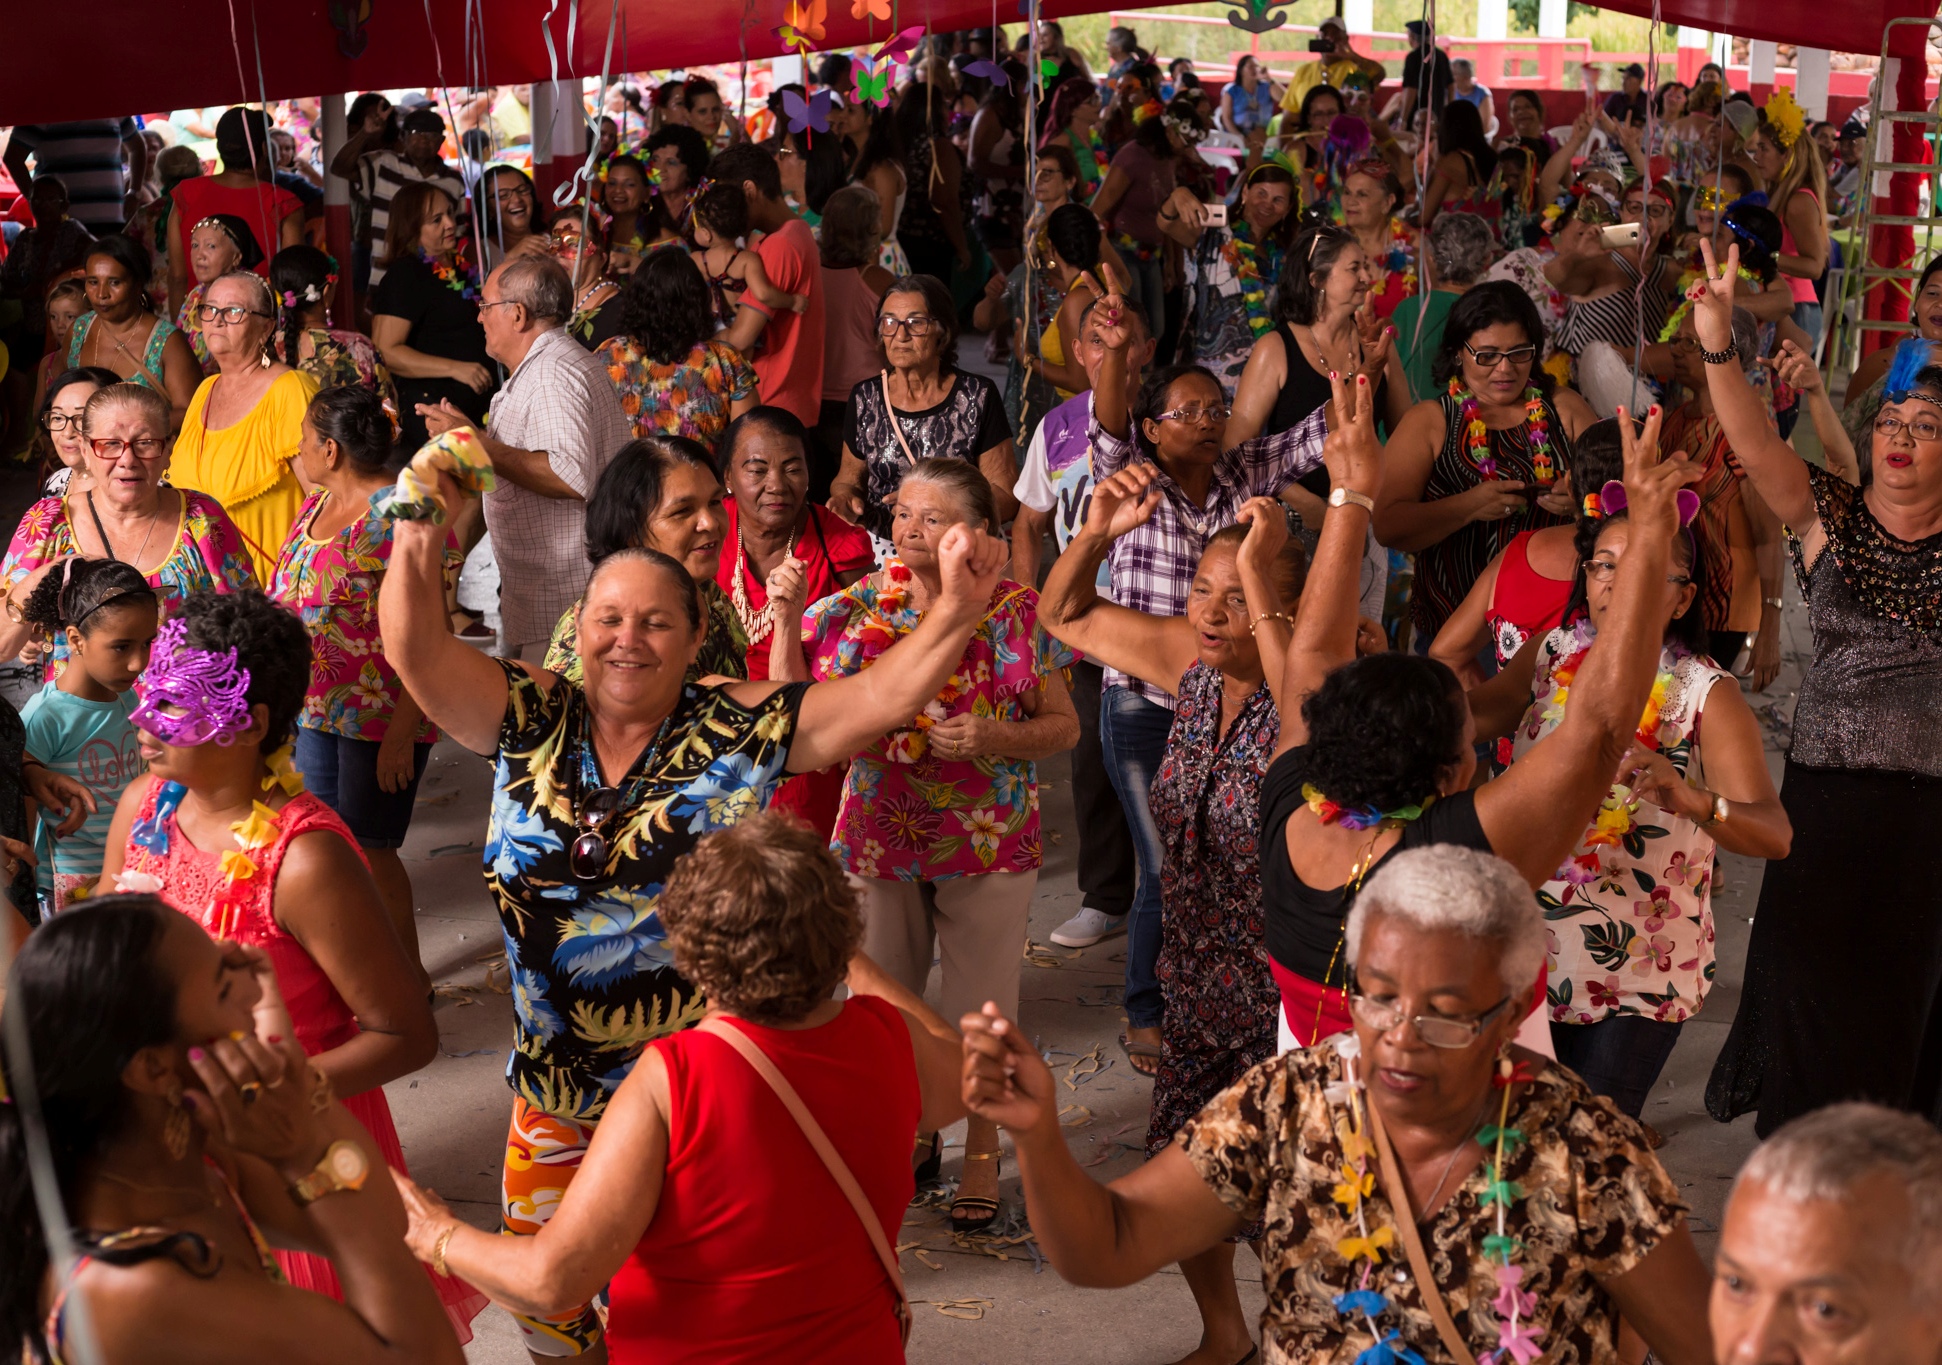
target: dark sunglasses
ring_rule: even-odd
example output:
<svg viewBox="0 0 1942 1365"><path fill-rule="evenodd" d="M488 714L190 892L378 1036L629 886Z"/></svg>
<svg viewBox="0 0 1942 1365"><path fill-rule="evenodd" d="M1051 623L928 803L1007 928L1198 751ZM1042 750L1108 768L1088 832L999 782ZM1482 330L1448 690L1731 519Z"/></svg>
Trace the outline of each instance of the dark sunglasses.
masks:
<svg viewBox="0 0 1942 1365"><path fill-rule="evenodd" d="M579 802L574 815L574 825L582 831L575 839L569 851L569 871L575 880L583 882L595 881L605 875L610 855L607 828L620 809L622 800L620 790L602 785L588 794Z"/></svg>

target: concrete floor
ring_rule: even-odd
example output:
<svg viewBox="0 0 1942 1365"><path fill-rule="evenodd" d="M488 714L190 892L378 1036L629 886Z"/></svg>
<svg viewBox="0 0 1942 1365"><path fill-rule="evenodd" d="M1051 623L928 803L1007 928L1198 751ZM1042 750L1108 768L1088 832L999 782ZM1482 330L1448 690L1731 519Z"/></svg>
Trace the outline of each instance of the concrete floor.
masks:
<svg viewBox="0 0 1942 1365"><path fill-rule="evenodd" d="M425 1071L387 1087L412 1171L480 1226L494 1226L501 1145L509 1106L501 1075L511 1030L509 1001L489 977L487 961L499 957L499 930L478 869L489 769L449 743L439 748L421 793L418 816L404 854L416 888L423 959L437 982L441 1056ZM1174 1270L1125 1291L1088 1291L1067 1285L1037 1258L1029 1241L967 1248L953 1244L941 1210L919 1198L903 1229L903 1265L918 1309L909 1357L915 1365L1059 1360L1077 1365L1144 1365L1175 1360L1198 1343L1198 1323L1189 1293ZM1124 938L1078 952L1048 947L1048 934L1078 905L1067 767L1061 758L1044 765L1045 868L1029 929L1035 948L1024 973L1022 1020L1066 1077L1069 1141L1100 1180L1122 1175L1140 1162L1151 1084L1131 1071L1117 1046ZM1727 856L1715 902L1719 941L1719 978L1704 1014L1688 1024L1645 1115L1669 1139L1661 1155L1691 1203L1702 1250L1710 1250L1731 1176L1754 1144L1751 1116L1729 1127L1714 1123L1702 1108L1705 1079L1737 1006L1746 941L1763 864ZM495 1307L480 1317L467 1358L477 1365L517 1365L526 1358L510 1320ZM1789 714L1807 629L1798 603L1789 608L1787 667L1776 687L1750 701ZM1244 1304L1255 1315L1262 1303L1256 1264L1243 1250L1236 1271ZM1024 1233L1014 1166L1005 1162L1006 1229ZM946 1151L946 1189L960 1167L955 1151Z"/></svg>

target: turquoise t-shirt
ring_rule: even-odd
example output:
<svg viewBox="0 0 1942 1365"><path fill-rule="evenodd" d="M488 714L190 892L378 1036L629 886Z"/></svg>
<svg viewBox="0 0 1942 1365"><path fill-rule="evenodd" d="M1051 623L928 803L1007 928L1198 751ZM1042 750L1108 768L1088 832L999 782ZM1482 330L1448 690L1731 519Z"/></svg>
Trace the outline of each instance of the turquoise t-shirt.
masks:
<svg viewBox="0 0 1942 1365"><path fill-rule="evenodd" d="M57 773L72 777L88 787L96 797L97 809L74 833L56 841L48 824L42 821L36 834L37 886L49 898L54 890L54 875L98 878L103 864L108 833L116 805L126 785L143 771L136 728L129 718L139 701L133 688L109 703L90 701L60 690L56 682L48 682L22 707L27 752Z"/></svg>

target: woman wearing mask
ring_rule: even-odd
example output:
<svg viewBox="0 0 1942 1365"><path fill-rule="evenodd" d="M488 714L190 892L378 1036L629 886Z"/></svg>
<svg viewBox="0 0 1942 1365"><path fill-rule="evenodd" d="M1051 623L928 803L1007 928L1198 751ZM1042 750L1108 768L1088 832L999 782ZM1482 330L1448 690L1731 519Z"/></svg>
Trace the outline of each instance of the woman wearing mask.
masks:
<svg viewBox="0 0 1942 1365"><path fill-rule="evenodd" d="M378 630L376 591L388 565L392 522L371 512L370 496L396 483L391 468L391 422L372 389L344 384L320 391L305 414L297 462L311 491L300 510L270 579L269 595L298 616L311 639L310 677L297 723L294 760L311 790L343 820L363 850L390 921L413 967L422 978L410 877L397 853L409 830L417 788L438 736L385 658ZM449 573L455 579L460 556L455 540L448 547Z"/></svg>
<svg viewBox="0 0 1942 1365"><path fill-rule="evenodd" d="M170 410L170 430L178 427L202 377L193 349L173 324L153 311L148 298L148 260L127 237L111 235L96 242L86 258L84 279L91 311L77 319L67 353L69 367L104 368L128 382L146 387L163 396Z"/></svg>
<svg viewBox="0 0 1942 1365"><path fill-rule="evenodd" d="M259 583L268 580L305 493L293 465L301 438L303 413L318 389L314 378L273 359L272 336L276 314L267 283L252 273L238 270L207 284L200 309L210 352L218 371L196 391L172 454L169 474L179 486L204 492L221 502L248 545Z"/></svg>
<svg viewBox="0 0 1942 1365"><path fill-rule="evenodd" d="M478 315L479 286L457 259L458 233L453 202L440 188L416 183L401 189L392 201L384 276L372 298L372 339L397 384L400 405L399 444L414 451L428 439L425 423L416 408L449 400L476 424L483 422L497 380Z"/></svg>

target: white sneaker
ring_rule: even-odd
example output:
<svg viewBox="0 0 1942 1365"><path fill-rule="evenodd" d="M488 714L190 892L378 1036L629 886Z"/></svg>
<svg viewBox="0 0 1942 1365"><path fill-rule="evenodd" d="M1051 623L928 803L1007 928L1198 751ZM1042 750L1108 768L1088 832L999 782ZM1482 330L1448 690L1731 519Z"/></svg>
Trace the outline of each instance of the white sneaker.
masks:
<svg viewBox="0 0 1942 1365"><path fill-rule="evenodd" d="M1126 917L1109 915L1095 908L1086 907L1051 933L1050 938L1054 944L1071 948L1082 948L1091 946L1110 936L1124 932Z"/></svg>

